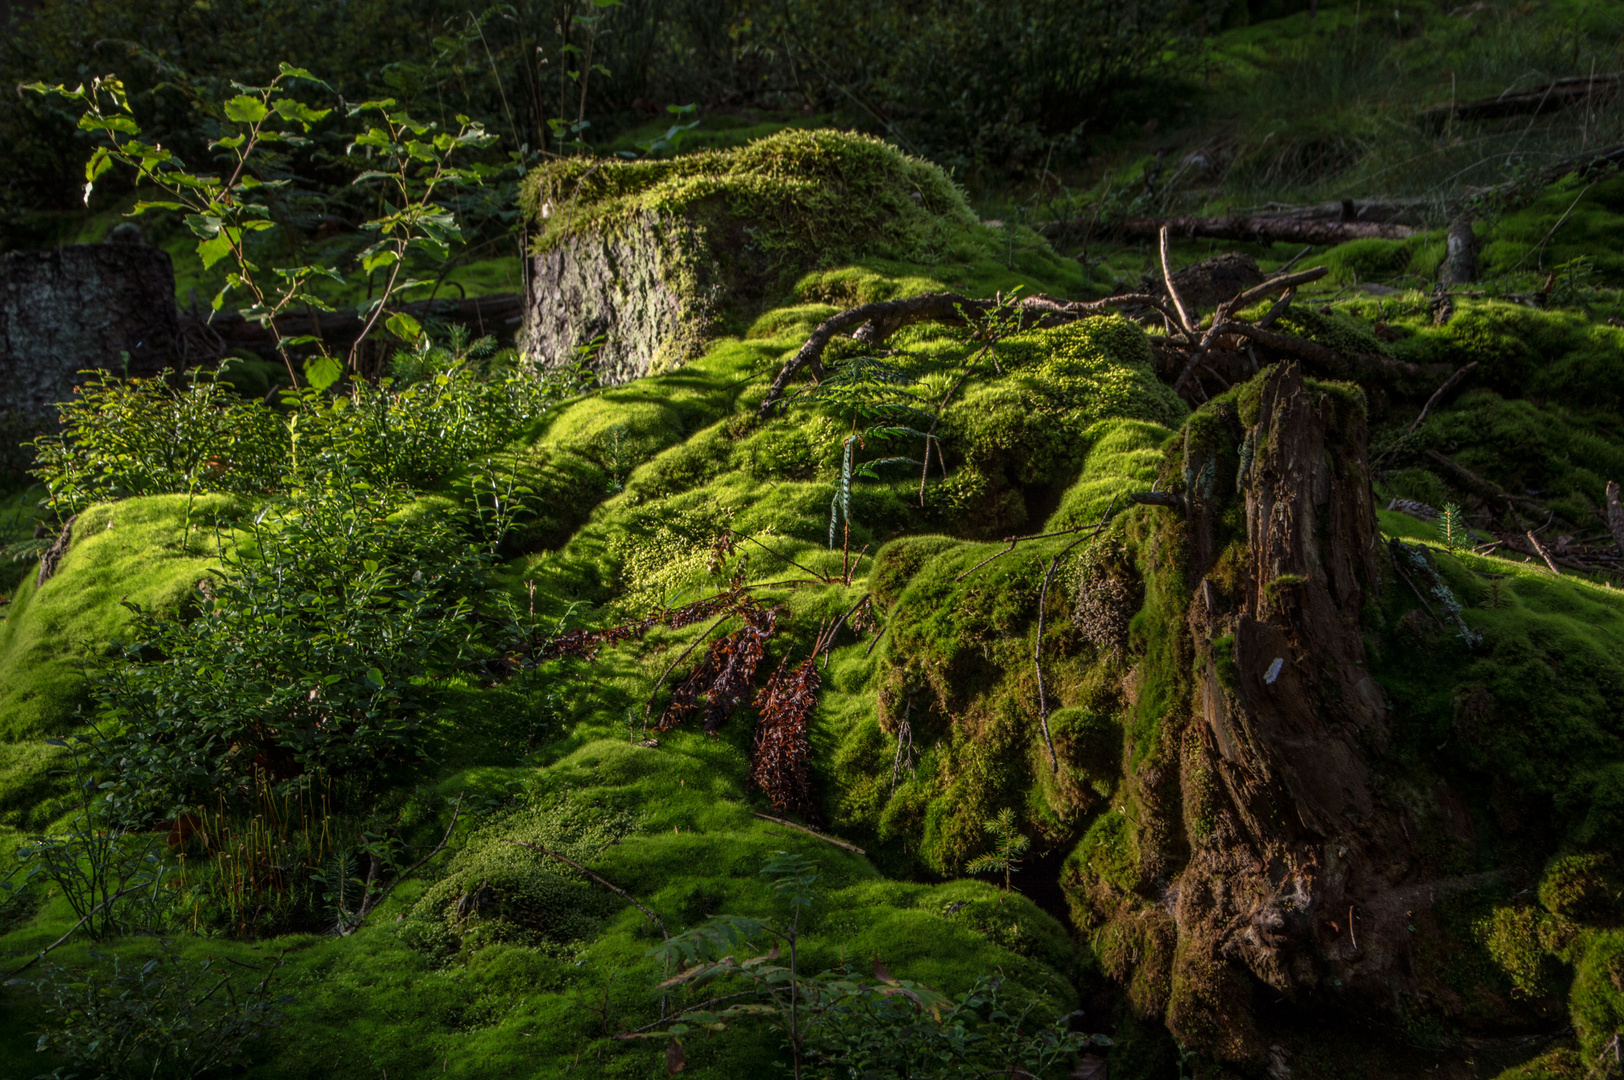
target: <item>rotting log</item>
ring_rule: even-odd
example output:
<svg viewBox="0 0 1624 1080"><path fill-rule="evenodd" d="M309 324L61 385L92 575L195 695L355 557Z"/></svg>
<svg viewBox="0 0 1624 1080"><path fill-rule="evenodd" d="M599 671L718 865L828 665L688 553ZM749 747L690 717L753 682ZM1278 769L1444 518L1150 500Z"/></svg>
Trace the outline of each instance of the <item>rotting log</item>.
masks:
<svg viewBox="0 0 1624 1080"><path fill-rule="evenodd" d="M1350 992L1378 999L1410 980L1406 888L1417 865L1408 810L1385 800L1373 765L1388 736L1384 693L1369 672L1359 616L1378 584L1387 550L1380 545L1370 478L1366 419L1358 398L1306 385L1301 363L1284 363L1265 375L1254 422L1248 427L1231 404L1218 413L1227 437L1186 446L1188 563L1191 720L1178 735L1183 814L1206 828L1178 830L1171 822L1141 832L1141 843L1184 834L1185 856L1170 847L1149 861L1175 872L1166 892L1178 945L1172 952L1167 1020L1176 1035L1230 1060L1256 1060L1264 1052L1248 1006L1251 978L1292 1000L1338 980ZM1246 527L1245 563L1238 577L1219 572L1225 519L1238 501ZM1230 437L1253 449L1236 470ZM1331 928L1358 912L1357 935ZM1180 813L1167 798L1139 801ZM1220 656L1214 642L1231 641L1229 655Z"/></svg>
<svg viewBox="0 0 1624 1080"><path fill-rule="evenodd" d="M1416 115L1422 125L1437 129L1452 121L1458 122L1496 119L1514 116L1537 115L1557 111L1617 93L1624 76L1619 73L1561 78L1539 88L1519 93L1503 93L1497 96L1429 107Z"/></svg>
<svg viewBox="0 0 1624 1080"><path fill-rule="evenodd" d="M1383 222L1316 218L1282 215L1236 215L1232 216L1181 216L1161 218L1131 218L1120 223L1119 230L1131 237L1156 237L1165 226L1176 237L1214 239L1265 243L1275 241L1316 245L1332 245L1358 239L1404 239L1420 231L1412 225ZM1066 229L1075 227L1074 223L1066 221L1046 224L1038 230L1045 235L1060 235Z"/></svg>

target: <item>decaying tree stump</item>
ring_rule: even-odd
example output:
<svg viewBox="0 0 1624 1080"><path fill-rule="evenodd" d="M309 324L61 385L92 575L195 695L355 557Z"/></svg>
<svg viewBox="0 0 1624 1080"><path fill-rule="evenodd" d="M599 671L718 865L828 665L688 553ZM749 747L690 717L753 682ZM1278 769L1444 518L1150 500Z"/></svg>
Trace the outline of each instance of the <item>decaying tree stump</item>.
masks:
<svg viewBox="0 0 1624 1080"><path fill-rule="evenodd" d="M1269 370L1254 395L1221 404L1214 423L1194 428L1185 452L1190 654L1190 710L1178 737L1180 813L1164 793L1147 792L1142 802L1184 823L1142 830L1141 844L1161 838L1162 852L1146 859L1173 878L1165 890L1176 937L1169 974L1168 1023L1183 1038L1234 1060L1259 1059L1264 1049L1255 1027L1254 979L1286 999L1303 1001L1334 980L1350 993L1387 994L1407 977L1406 909L1418 903L1405 887L1415 871L1415 828L1404 808L1385 802L1374 771L1387 737L1387 704L1368 668L1359 617L1389 557L1377 538L1363 402L1345 389L1307 385L1297 362ZM1240 501L1246 535L1226 533L1226 511Z"/></svg>
<svg viewBox="0 0 1624 1080"><path fill-rule="evenodd" d="M0 257L0 411L43 417L54 403L65 400L83 369L104 369L138 376L160 373L174 361L178 330L173 268L167 252L137 241L59 247L40 251L13 252Z"/></svg>

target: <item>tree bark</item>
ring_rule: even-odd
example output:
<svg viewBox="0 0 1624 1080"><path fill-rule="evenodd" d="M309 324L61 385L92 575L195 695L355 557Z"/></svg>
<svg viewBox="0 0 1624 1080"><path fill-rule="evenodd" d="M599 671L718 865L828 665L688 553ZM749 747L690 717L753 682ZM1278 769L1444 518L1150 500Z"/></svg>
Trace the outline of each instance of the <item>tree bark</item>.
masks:
<svg viewBox="0 0 1624 1080"><path fill-rule="evenodd" d="M0 410L47 416L54 404L68 398L83 369L100 369L133 375L156 375L177 361L178 325L171 260L165 251L136 241L63 247L9 253L0 258Z"/></svg>
<svg viewBox="0 0 1624 1080"><path fill-rule="evenodd" d="M1187 619L1194 653L1193 720L1183 729L1182 782L1190 857L1169 891L1178 938L1167 1019L1174 1030L1235 1061L1260 1055L1245 971L1288 1000L1302 997L1335 978L1354 991L1388 994L1410 946L1393 892L1412 867L1414 847L1403 827L1404 808L1384 805L1370 764L1388 737L1386 699L1367 669L1359 614L1377 586L1385 551L1378 543L1363 408L1351 398L1306 386L1299 364L1287 362L1265 376L1255 424L1245 428L1232 408L1227 415L1246 446L1238 473L1220 446L1187 447L1189 571L1195 589ZM1238 585L1217 574L1226 510L1236 499L1244 505L1247 561ZM1363 913L1356 946L1342 928L1351 907ZM1221 657L1216 642L1232 643Z"/></svg>

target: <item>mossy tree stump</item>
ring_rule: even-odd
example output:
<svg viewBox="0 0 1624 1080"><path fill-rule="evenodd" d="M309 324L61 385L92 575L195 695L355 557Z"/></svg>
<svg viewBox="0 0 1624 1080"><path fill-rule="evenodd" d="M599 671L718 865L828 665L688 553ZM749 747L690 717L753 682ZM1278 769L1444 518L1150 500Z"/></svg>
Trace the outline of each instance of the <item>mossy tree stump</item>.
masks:
<svg viewBox="0 0 1624 1080"><path fill-rule="evenodd" d="M601 383L615 384L682 365L718 334L740 332L755 315L790 292L799 275L866 255L928 261L963 243L978 225L963 196L942 170L870 137L831 131L788 130L733 150L705 152L666 160L565 159L544 165L527 177L521 207L531 234L530 281L520 336L520 355L535 369L568 365L595 342L591 364Z"/></svg>

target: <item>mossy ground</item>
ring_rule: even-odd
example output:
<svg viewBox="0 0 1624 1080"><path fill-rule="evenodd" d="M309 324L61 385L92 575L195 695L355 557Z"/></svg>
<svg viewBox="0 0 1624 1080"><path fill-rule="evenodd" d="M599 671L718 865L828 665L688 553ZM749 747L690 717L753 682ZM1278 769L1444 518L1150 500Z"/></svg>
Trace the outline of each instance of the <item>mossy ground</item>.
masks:
<svg viewBox="0 0 1624 1080"><path fill-rule="evenodd" d="M779 848L815 858L824 876L807 943L812 967L880 956L893 972L953 990L996 970L1059 1013L1119 974L1128 982L1112 1070L1118 1077L1169 1076L1179 1058L1160 1022L1169 982L1170 922L1143 884L1138 775L1175 761L1186 591L1181 540L1156 507L1126 511L1062 562L1069 536L1030 541L996 558L1005 536L1079 528L1151 483L1181 482L1184 450L1218 430L1154 379L1146 335L1119 318L1019 336L965 386L940 426L945 476L897 462L852 489L851 582L769 583L838 575L849 558L828 544L830 508L850 423L804 403L758 418L767 379L822 318L846 305L949 287L980 295L1013 287L1076 292L1143 257L1125 248L1087 272L1041 248L998 250L983 232L921 260L918 238L976 228L957 193L928 176L935 226L903 205L897 245L846 235L853 258L790 280L783 300L681 369L587 396L553 413L503 454L535 492L501 585L559 627L601 626L710 593L735 571L786 612L767 664L804 658L817 631L871 592L884 630L843 631L830 657L810 739L821 824L869 851L865 859L752 816L763 804L745 781L751 714L744 708L713 738L680 728L646 748L631 738L656 677L702 630L656 630L586 661L554 661L527 683L447 687L431 725L430 758L397 790L390 809L418 851L436 842L459 793L470 808L448 854L400 886L359 934L256 940L178 935L183 952L256 960L287 947L288 1024L251 1050L250 1076L313 1077L380 1069L394 1076L657 1075L661 1047L606 1037L658 1017L656 932L635 908L506 839L539 840L573 853L681 928L716 913L771 914L761 862ZM1482 644L1430 623L1401 581L1387 579L1367 618L1373 665L1395 708L1389 779L1415 798L1440 873L1504 872L1491 884L1439 907L1419 924L1426 992L1408 1032L1383 1044L1396 1062L1419 1040L1448 1040L1570 1013L1587 1056L1617 1023L1616 930L1608 911L1555 897L1542 911L1578 927L1560 957L1480 930L1499 907L1527 907L1554 854L1612 854L1624 808L1624 736L1613 710L1624 682L1624 594L1516 561L1434 551L1427 557ZM1297 331L1418 362L1481 363L1474 381L1404 440L1416 403L1373 404L1383 495L1466 501L1423 456L1435 448L1510 491L1535 490L1574 527L1597 527L1604 483L1624 469L1619 332L1591 313L1468 299L1439 327L1419 294L1343 299L1293 324ZM64 812L41 737L72 730L83 676L123 625L119 598L179 606L211 564L203 537L183 546L185 499L134 499L86 513L56 579L20 588L0 634L0 802L8 829L40 829ZM593 204L604 220L658 199L710 198L719 166L640 162ZM924 397L946 389L973 353L959 335L920 325L894 337L888 359ZM1008 807L1035 846L1013 894L956 876L990 844L983 822ZM736 196L787 244L795 236L785 172L805 164L780 142L751 158L771 181ZM745 1036L692 1041L689 1074L754 1075L779 1058L774 1043ZM36 1005L15 989L5 997L0 1072L31 1074ZM56 897L0 936L0 952L16 958L55 939L73 920ZM1532 955L1556 973L1549 1001L1522 1000L1500 959ZM1350 277L1379 258L1421 274L1432 238L1393 251L1348 249L1335 256ZM1349 1059L1302 1053L1293 1076L1342 1076ZM1385 533L1438 544L1432 525L1384 513ZM451 911L489 882L504 901L460 920ZM238 504L198 499L192 520L230 519ZM862 457L918 456L917 448L875 438ZM1038 722L1036 650L1041 647L1049 739ZM712 548L729 531L747 541L715 568ZM1442 782L1459 794L1460 816L1429 800ZM52 959L86 964L90 947L75 942ZM142 956L154 943L134 939L111 947ZM1038 639L1039 594L1055 562Z"/></svg>
<svg viewBox="0 0 1624 1080"><path fill-rule="evenodd" d="M663 667L700 632L698 626L610 649L593 664L557 661L527 688L448 687L430 726L429 758L390 804L410 843L427 847L444 827L450 797L476 801L453 841L458 851L401 886L359 934L343 939L296 935L269 942L179 934L182 952L255 960L287 947L288 1039L275 1035L252 1048L253 1075L311 1077L377 1067L395 1075L561 1075L589 1067L594 1075L649 1075L663 1046L604 1037L657 1018L659 969L643 956L659 937L635 908L503 839L545 838L588 859L594 869L662 913L674 931L716 913L774 914L760 867L772 850L795 850L818 861L823 879L805 947L812 969L881 957L893 972L958 992L980 975L1001 972L1055 1015L1074 1007L1081 959L1061 925L1026 898L978 881L884 879L869 861L751 816L754 797L744 782L749 720L739 715L718 738L676 730L655 750L627 743L627 723ZM765 423L754 418L767 377L819 318L814 302L790 309L678 371L587 397L551 415L506 455L537 493L505 585L524 598L533 582L538 619L597 625L711 589L705 552L722 529L751 533L785 556L832 572L841 558L827 549L827 518L844 430L811 408ZM197 529L183 549L185 498L132 499L86 512L56 578L20 592L0 643L19 662L7 667L15 728L6 765L19 826L39 830L70 808L35 789L48 780L40 736L73 730L84 676L123 624L122 596L155 606L183 604L213 563ZM1025 488L1064 489L1088 453L1061 445L1074 434L1125 450L1106 416L1176 419L1181 407L1111 340L1051 350L1035 339L1018 360L1026 389L991 412L1011 418L1040 393L1064 425L1045 443L1035 430L1019 439L1047 455L1037 472L1015 468L1008 428L943 432L951 466L977 461L1008 492L1014 521ZM917 476L908 469L858 486L853 502L855 548L952 523L951 504L918 505ZM776 646L794 655L861 593L873 562L864 555L852 584L766 590L786 605L792 630ZM808 297L931 289L943 268L876 263L807 278L799 288ZM758 1071L780 1054L774 1041L744 1037L695 1043L686 1070L699 1076ZM834 655L829 680L846 709L884 664L848 635ZM8 992L3 1072L38 1070L26 1033L39 1017L27 994ZM7 931L2 950L19 957L61 934L72 917L58 897ZM953 334L915 333L905 361L918 379L954 369L970 352ZM475 878L501 883L503 912L448 924L447 911ZM997 263L944 269L975 290L1013 284L1019 273ZM749 546L748 580L779 581L795 570ZM229 519L243 508L212 497L190 506L194 522ZM876 775L889 748L873 744L850 765ZM845 782L842 768L820 750L831 792ZM52 960L87 963L89 945L73 944ZM819 744L862 742L820 723ZM1082 393L1095 375L1112 394L1097 402ZM134 939L110 947L141 956L153 943Z"/></svg>

